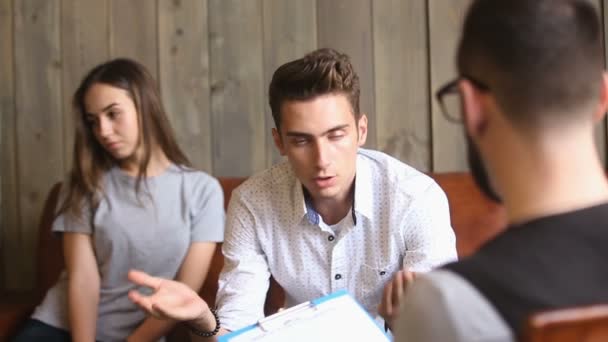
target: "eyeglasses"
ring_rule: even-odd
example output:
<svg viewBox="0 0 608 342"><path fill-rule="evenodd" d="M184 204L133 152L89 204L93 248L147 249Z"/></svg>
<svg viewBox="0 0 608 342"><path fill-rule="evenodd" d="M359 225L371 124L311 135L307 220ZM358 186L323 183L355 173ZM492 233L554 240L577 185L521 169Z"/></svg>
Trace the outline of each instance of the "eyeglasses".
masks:
<svg viewBox="0 0 608 342"><path fill-rule="evenodd" d="M483 83L467 76L460 76L441 87L436 93L436 98L440 106L442 113L447 120L454 123L462 123L462 104L460 100L460 93L458 88L458 84L461 79L465 79L469 81L477 88L483 91L490 91L489 87Z"/></svg>

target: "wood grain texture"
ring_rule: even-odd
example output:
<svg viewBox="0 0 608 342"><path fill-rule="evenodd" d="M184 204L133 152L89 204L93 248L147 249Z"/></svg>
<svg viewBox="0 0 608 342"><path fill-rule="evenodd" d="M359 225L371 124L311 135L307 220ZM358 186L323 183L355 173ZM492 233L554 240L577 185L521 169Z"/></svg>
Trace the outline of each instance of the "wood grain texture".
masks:
<svg viewBox="0 0 608 342"><path fill-rule="evenodd" d="M52 184L63 176L64 165L63 150L63 121L61 97L60 10L60 2L56 0L42 1L24 0L15 2L15 58L18 62L15 69L16 90L18 182L20 226L16 227L18 231L11 236L10 248L11 262L7 264L7 273L11 275L6 281L7 289L32 289L34 278L34 261L36 254L37 226L44 199Z"/></svg>
<svg viewBox="0 0 608 342"><path fill-rule="evenodd" d="M377 148L423 171L430 171L431 164L430 135L430 99L429 94L426 2L419 0L412 1L390 0L372 2L375 75L375 85L377 141Z"/></svg>
<svg viewBox="0 0 608 342"><path fill-rule="evenodd" d="M0 61L0 109L0 196L0 257L2 261L0 265L0 291L5 287L6 271L8 260L12 260L10 247L18 227L17 182L15 141L16 137L16 121L14 95L14 84L13 13L12 0L1 0L0 5Z"/></svg>
<svg viewBox="0 0 608 342"><path fill-rule="evenodd" d="M330 1L317 1L318 39L318 46L334 48L349 55L360 79L361 96L360 101L360 110L367 115L369 121L366 147L376 148L376 121L374 87L374 69L372 31L372 18L370 14L372 10L371 0L334 0Z"/></svg>
<svg viewBox="0 0 608 342"><path fill-rule="evenodd" d="M294 1L274 0L263 0L263 20L264 44L263 48L264 58L264 70L265 118L266 125L265 130L267 165L268 167L281 161L282 158L274 144L270 130L275 127L268 101L268 88L274 71L282 64L302 57L316 48L317 42L316 0L298 0Z"/></svg>
<svg viewBox="0 0 608 342"><path fill-rule="evenodd" d="M435 91L442 85L456 77L455 59L456 49L462 26L464 13L471 0L454 0L450 1L436 0L428 0L429 24L429 57L431 87L429 91L429 96L433 96ZM447 121L442 115L437 102L433 99L431 107L433 165L434 172L467 170L465 140L462 126Z"/></svg>
<svg viewBox="0 0 608 342"><path fill-rule="evenodd" d="M109 58L109 34L107 10L108 4L107 0L63 0L61 4L61 50L63 65L61 77L62 84L64 145L65 165L66 172L72 165L74 130L74 113L72 103L73 94L86 73L96 65L105 61Z"/></svg>
<svg viewBox="0 0 608 342"><path fill-rule="evenodd" d="M274 126L267 101L267 89L273 72L280 65L319 47L332 47L349 54L361 79L361 108L370 117L370 135L366 146L382 150L424 171L467 170L462 126L447 122L440 113L433 95L438 87L455 77L455 55L463 13L471 0L41 0L0 0L0 272L0 288L25 291L32 286L37 222L44 197L52 183L62 177L71 164L73 130L72 125L71 96L84 73L96 64L111 57L126 56L142 62L159 81L162 97L181 146L197 167L218 176L249 176L281 160L271 139L270 129ZM607 124L605 119L594 131L601 159L606 163ZM606 1L592 0L598 7L603 21L608 14ZM604 43L608 48L608 27L604 26Z"/></svg>
<svg viewBox="0 0 608 342"><path fill-rule="evenodd" d="M263 54L262 15L261 1L209 0L210 20L211 107L212 111L214 174L225 176L248 176L265 168L266 164L264 100Z"/></svg>
<svg viewBox="0 0 608 342"><path fill-rule="evenodd" d="M134 59L146 66L155 79L158 75L157 24L157 2L149 0L109 0L110 56L114 58L117 57L126 57Z"/></svg>
<svg viewBox="0 0 608 342"><path fill-rule="evenodd" d="M159 79L163 101L180 146L190 159L196 168L209 172L212 172L211 125L209 76L208 23L207 0L184 1L160 0L159 5L159 67L160 75Z"/></svg>

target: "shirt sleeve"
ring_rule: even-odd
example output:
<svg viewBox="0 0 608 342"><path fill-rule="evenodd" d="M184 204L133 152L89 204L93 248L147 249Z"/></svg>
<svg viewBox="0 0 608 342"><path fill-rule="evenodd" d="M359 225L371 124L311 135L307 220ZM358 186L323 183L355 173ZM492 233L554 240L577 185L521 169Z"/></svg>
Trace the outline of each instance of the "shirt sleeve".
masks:
<svg viewBox="0 0 608 342"><path fill-rule="evenodd" d="M56 218L53 222L52 228L52 232L58 235L65 232L69 232L89 234L89 235L93 233L92 212L89 201L83 199L83 204L81 208L81 212L79 216L73 217L69 212L65 212L58 216ZM61 187L59 198L55 211L56 213L64 202L67 195L68 187L66 182L64 182Z"/></svg>
<svg viewBox="0 0 608 342"><path fill-rule="evenodd" d="M443 264L457 260L456 241L455 235L450 222L450 215L448 201L444 192L433 180L430 185L413 199L404 218L404 239L406 246L406 252L403 262L404 268L415 272L426 272Z"/></svg>
<svg viewBox="0 0 608 342"><path fill-rule="evenodd" d="M400 314L395 324L394 329L395 342L407 342L414 341L418 342L433 341L456 342L511 342L515 341L511 332L507 325L494 308L473 286L460 276L452 272L444 270L439 270L422 275L415 280L408 289L402 302Z"/></svg>
<svg viewBox="0 0 608 342"><path fill-rule="evenodd" d="M200 180L195 193L193 194L194 202L191 212L191 241L196 242L222 242L224 238L224 226L225 220L223 191L219 183L215 178L208 176Z"/></svg>
<svg viewBox="0 0 608 342"><path fill-rule="evenodd" d="M216 303L220 320L226 329L233 331L256 322L265 316L263 310L269 283L270 272L266 257L262 250L258 241L255 228L256 222L249 206L237 189L233 193L228 207L226 231L226 235L222 250L224 255L224 267L219 278L219 285Z"/></svg>

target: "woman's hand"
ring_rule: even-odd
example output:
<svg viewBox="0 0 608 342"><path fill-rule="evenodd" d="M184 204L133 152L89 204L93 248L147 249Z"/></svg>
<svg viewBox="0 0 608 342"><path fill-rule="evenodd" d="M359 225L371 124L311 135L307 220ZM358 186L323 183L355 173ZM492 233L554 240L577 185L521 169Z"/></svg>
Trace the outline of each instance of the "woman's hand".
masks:
<svg viewBox="0 0 608 342"><path fill-rule="evenodd" d="M132 270L128 275L128 279L135 284L151 288L155 291L150 295L146 296L134 290L129 292L129 299L150 314L157 318L164 319L171 319L179 321L186 321L199 320L209 316L210 311L207 304L196 292L186 285L177 281L150 276L144 272ZM212 331L215 325L214 319L210 325Z"/></svg>

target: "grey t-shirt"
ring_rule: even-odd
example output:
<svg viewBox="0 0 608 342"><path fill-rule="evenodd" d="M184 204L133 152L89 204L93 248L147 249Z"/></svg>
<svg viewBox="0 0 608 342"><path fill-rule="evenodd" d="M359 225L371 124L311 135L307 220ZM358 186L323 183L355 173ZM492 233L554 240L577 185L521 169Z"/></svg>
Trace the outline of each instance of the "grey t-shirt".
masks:
<svg viewBox="0 0 608 342"><path fill-rule="evenodd" d="M91 234L100 277L100 288L96 340L106 342L124 340L146 318L145 313L128 299L127 292L136 287L126 279L129 269L138 269L155 276L174 279L192 242L223 242L225 216L223 202L223 192L217 180L205 173L172 165L161 174L147 179L147 187L142 180L140 195L134 193L135 179L116 167L109 171L103 178L104 195L97 209L85 208L81 220L76 221L63 215L57 218L53 225L53 232L75 232ZM55 327L69 330L67 295L67 275L64 270L55 286L50 289L41 305L37 307L32 317Z"/></svg>
<svg viewBox="0 0 608 342"><path fill-rule="evenodd" d="M459 275L447 270L437 270L419 276L408 288L402 303L400 314L394 326L395 342L420 342L431 341L454 342L511 342L515 341L512 333L505 321L481 293L466 280Z"/></svg>

